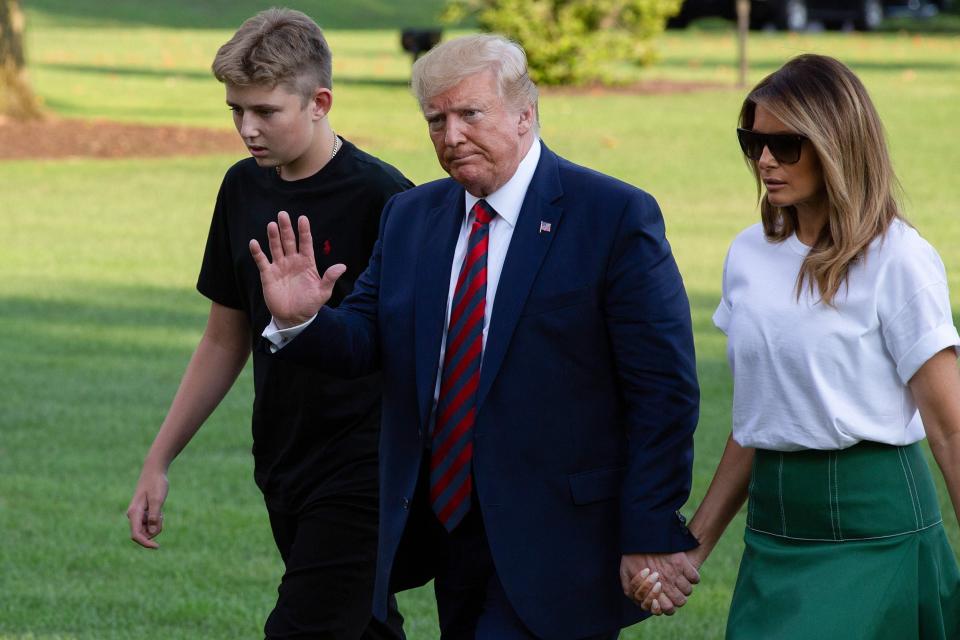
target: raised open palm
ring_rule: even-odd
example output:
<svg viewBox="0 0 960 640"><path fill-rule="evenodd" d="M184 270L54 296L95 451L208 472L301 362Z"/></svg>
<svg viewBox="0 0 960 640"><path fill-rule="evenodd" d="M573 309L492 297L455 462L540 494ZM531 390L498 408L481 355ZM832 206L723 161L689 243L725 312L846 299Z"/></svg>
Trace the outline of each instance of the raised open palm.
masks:
<svg viewBox="0 0 960 640"><path fill-rule="evenodd" d="M249 246L251 254L259 270L265 302L279 327L284 328L301 324L315 315L331 296L335 282L346 270L346 265L338 264L329 267L321 277L317 270L309 221L305 216L298 217L299 246L288 213L282 210L278 215L278 222L269 222L267 229L268 243L273 262L267 257L256 240L251 240Z"/></svg>

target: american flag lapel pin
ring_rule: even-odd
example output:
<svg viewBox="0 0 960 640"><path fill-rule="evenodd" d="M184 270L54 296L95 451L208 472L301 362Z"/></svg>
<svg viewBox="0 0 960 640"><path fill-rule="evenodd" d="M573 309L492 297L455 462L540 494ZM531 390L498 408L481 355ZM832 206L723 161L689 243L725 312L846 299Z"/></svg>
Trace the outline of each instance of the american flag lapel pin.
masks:
<svg viewBox="0 0 960 640"><path fill-rule="evenodd" d="M551 223L544 221L540 221L539 229L539 233L550 233L552 227Z"/></svg>

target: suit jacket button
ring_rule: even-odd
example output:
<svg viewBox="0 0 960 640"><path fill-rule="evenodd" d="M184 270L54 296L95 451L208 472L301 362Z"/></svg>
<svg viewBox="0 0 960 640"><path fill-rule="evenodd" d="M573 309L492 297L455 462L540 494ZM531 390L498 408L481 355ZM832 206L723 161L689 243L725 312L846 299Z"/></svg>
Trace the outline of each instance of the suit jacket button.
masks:
<svg viewBox="0 0 960 640"><path fill-rule="evenodd" d="M409 502L408 498L404 497L401 501L401 505L403 510L408 510L409 508Z"/></svg>

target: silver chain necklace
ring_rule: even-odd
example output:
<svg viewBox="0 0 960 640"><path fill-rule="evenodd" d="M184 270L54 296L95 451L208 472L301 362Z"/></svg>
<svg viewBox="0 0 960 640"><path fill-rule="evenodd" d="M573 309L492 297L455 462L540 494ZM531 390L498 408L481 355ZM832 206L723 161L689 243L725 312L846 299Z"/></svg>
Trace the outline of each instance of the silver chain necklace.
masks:
<svg viewBox="0 0 960 640"><path fill-rule="evenodd" d="M334 140L333 145L330 157L328 160L328 162L333 160L336 155L341 148L342 142L338 135L333 130L333 134ZM282 175L281 174L281 165L277 165L275 169L278 176Z"/></svg>

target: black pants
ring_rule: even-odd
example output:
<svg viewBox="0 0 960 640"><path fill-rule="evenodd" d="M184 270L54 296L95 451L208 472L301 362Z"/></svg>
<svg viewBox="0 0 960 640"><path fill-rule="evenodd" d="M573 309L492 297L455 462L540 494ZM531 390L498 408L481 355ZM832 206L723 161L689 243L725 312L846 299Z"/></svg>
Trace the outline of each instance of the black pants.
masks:
<svg viewBox="0 0 960 640"><path fill-rule="evenodd" d="M372 606L377 544L377 505L375 496L350 496L338 495L310 503L298 512L287 513L268 508L273 535L286 567L278 592L278 600L265 625L264 631L267 639L356 640L403 640L402 619L392 595L386 624L372 618Z"/></svg>

